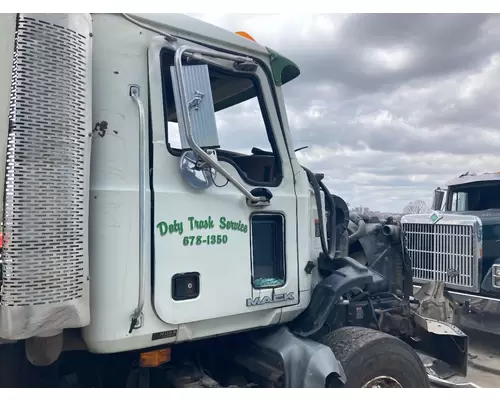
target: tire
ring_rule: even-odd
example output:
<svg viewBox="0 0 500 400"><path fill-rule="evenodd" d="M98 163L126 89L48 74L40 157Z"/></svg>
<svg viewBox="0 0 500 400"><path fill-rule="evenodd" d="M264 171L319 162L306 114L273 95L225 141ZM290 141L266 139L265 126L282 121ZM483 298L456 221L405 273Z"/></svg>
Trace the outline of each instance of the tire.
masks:
<svg viewBox="0 0 500 400"><path fill-rule="evenodd" d="M320 342L331 348L335 355L342 365L347 378L345 388L380 387L427 388L431 386L424 366L419 357L411 347L401 340L397 338L382 332L366 328L349 326L341 328L328 334L321 338Z"/></svg>

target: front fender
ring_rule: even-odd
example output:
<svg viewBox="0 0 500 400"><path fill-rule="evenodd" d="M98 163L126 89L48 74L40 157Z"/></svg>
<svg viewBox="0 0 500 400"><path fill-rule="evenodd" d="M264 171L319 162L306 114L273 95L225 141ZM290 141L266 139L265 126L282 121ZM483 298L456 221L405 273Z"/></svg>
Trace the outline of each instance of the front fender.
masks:
<svg viewBox="0 0 500 400"><path fill-rule="evenodd" d="M260 337L253 342L260 348L272 352L279 357L285 376L285 382L284 386L288 388L324 388L327 381L332 375L344 385L346 381L346 376L342 366L331 349L328 347L315 341L304 338L300 338L292 334L287 327L281 327L264 337Z"/></svg>
<svg viewBox="0 0 500 400"><path fill-rule="evenodd" d="M362 265L355 260L349 257L342 257L335 260L329 264L333 270L330 275L321 281L314 289L309 306L291 324L292 329L295 334L302 337L308 337L316 333L322 328L335 305L339 302L344 295L354 288L360 288L371 293L375 293L387 291L388 287L388 283L387 279L375 271Z"/></svg>

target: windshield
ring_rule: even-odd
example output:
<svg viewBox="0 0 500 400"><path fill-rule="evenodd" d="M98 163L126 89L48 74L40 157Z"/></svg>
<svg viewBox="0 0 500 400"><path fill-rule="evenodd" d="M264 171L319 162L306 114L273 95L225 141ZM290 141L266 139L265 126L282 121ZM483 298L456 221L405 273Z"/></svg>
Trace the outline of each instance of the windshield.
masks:
<svg viewBox="0 0 500 400"><path fill-rule="evenodd" d="M495 183L486 185L484 183L480 185L471 185L448 188L448 194L447 211L455 211L459 212L464 211L478 211L492 209L500 209L500 184Z"/></svg>

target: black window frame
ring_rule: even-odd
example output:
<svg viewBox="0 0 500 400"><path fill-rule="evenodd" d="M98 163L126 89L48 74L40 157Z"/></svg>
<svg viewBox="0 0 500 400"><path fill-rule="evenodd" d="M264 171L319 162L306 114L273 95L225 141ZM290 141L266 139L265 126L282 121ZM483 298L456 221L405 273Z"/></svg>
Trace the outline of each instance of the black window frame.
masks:
<svg viewBox="0 0 500 400"><path fill-rule="evenodd" d="M288 273L286 253L287 240L286 229L286 219L285 214L281 212L265 211L257 211L251 213L249 217L249 227L250 255L251 281L252 288L255 290L272 290L281 288L285 286L288 282ZM283 278L284 282L280 285L269 286L263 287L258 287L254 285L255 280L254 277L254 265L253 248L254 250L253 241L253 228L252 219L256 216L279 216L282 220L282 258Z"/></svg>
<svg viewBox="0 0 500 400"><path fill-rule="evenodd" d="M231 77L239 77L251 80L254 85L259 106L264 123L268 140L273 154L275 165L275 172L273 181L261 182L248 178L242 169L231 159L230 154L235 154L252 157L252 155L243 154L221 148L217 149L219 160L229 163L237 171L240 178L246 183L254 187L279 187L283 180L283 164L282 157L277 144L276 135L271 122L267 105L264 97L260 80L254 73L230 71L226 68L208 65L209 71L213 70L221 74ZM167 150L173 157L181 157L183 150L170 146L168 132L168 105L165 89L166 85L173 85L169 79L170 75L163 72L173 64L165 62L166 57L173 57L175 52L168 48L163 48L160 52L160 66L164 128L165 140Z"/></svg>

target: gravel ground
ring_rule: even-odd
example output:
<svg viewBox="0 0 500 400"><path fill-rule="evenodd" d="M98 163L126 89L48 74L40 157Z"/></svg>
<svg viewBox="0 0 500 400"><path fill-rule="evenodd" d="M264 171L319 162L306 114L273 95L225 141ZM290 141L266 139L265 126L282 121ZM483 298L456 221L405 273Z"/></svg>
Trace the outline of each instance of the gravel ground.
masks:
<svg viewBox="0 0 500 400"><path fill-rule="evenodd" d="M480 387L491 388L500 388L500 336L491 335L475 331L465 331L469 336L469 366L467 379Z"/></svg>

